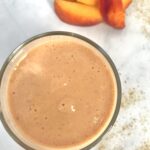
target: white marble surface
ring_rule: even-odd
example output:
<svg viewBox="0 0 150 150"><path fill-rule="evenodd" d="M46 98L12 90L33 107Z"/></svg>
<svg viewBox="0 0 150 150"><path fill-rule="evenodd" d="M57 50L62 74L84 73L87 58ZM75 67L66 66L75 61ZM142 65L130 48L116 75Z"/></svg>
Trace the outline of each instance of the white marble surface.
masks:
<svg viewBox="0 0 150 150"><path fill-rule="evenodd" d="M127 9L126 26L125 30L116 30L104 24L100 24L92 27L80 27L68 25L60 21L56 16L53 10L53 1L41 0L0 0L0 67L10 52L23 41L32 36L44 32L49 31L60 30L76 32L89 38L103 47L112 58L116 65L120 74L123 91L122 106L117 120L113 128L93 150L150 150L150 127L149 129L150 121L150 74L150 9L149 0L133 0L133 4ZM0 150L24 150L12 140L6 132L0 121Z"/></svg>

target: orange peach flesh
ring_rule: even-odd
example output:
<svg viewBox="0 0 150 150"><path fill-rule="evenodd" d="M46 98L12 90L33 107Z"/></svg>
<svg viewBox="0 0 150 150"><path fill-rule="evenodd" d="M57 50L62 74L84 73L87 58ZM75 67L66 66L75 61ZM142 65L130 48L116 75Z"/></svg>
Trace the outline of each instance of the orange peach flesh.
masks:
<svg viewBox="0 0 150 150"><path fill-rule="evenodd" d="M100 23L102 21L102 17L100 13L99 12L99 8L91 6L86 5L79 3L63 0L55 0L55 10L60 19L70 24L79 25L83 26L86 25L94 25Z"/></svg>
<svg viewBox="0 0 150 150"><path fill-rule="evenodd" d="M76 1L87 5L97 6L96 5L98 0L78 0Z"/></svg>

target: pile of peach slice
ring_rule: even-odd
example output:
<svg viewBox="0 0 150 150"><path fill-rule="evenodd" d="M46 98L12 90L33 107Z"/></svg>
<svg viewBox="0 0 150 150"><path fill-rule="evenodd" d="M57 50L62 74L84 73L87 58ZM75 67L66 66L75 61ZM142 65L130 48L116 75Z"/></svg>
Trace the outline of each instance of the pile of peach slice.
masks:
<svg viewBox="0 0 150 150"><path fill-rule="evenodd" d="M55 11L59 18L63 21L70 24L82 26L88 26L97 24L103 21L115 28L121 29L125 27L125 11L127 7L128 7L132 0L55 0L54 3Z"/></svg>

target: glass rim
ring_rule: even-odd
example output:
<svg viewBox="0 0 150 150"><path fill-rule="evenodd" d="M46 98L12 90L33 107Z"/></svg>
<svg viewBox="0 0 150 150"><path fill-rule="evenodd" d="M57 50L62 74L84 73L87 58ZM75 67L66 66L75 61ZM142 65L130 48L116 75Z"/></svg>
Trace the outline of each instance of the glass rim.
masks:
<svg viewBox="0 0 150 150"><path fill-rule="evenodd" d="M99 51L104 57L108 62L114 74L116 80L117 90L117 98L115 110L111 119L111 120L106 128L98 138L93 142L87 146L81 149L82 150L88 150L92 148L101 141L101 140L106 133L111 129L115 122L119 113L120 108L121 104L121 98L122 94L121 83L119 75L114 63L111 58L105 51L104 49L103 49L97 44L88 38L76 33L64 31L53 31L49 32L46 32L32 37L25 41L12 51L12 53L8 56L3 64L1 69L0 72L0 89L2 80L5 70L10 62L17 53L25 46L33 41L47 36L51 36L58 35L74 37L84 41L88 43ZM9 127L6 121L5 120L3 113L0 108L0 119L4 127L7 132L12 138L17 143L24 148L30 150L36 150L27 145L17 137ZM1 108L1 104L0 106Z"/></svg>

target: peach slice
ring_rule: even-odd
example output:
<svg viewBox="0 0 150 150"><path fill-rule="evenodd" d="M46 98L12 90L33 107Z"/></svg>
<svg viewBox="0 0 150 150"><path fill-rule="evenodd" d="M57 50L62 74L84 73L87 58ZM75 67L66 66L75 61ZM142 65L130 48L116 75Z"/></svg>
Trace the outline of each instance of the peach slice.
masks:
<svg viewBox="0 0 150 150"><path fill-rule="evenodd" d="M125 26L125 8L124 10L122 0L100 0L100 10L102 14L104 21L113 27L120 29L124 28Z"/></svg>
<svg viewBox="0 0 150 150"><path fill-rule="evenodd" d="M132 0L122 0L123 8L125 9L131 4Z"/></svg>
<svg viewBox="0 0 150 150"><path fill-rule="evenodd" d="M102 17L100 11L99 13L99 8L92 6L90 6L83 4L71 1L63 0L55 0L54 7L55 7L55 11L61 20L70 24L78 25L83 26L94 25L100 23L102 21Z"/></svg>
<svg viewBox="0 0 150 150"><path fill-rule="evenodd" d="M76 1L84 4L89 5L95 6L94 5L96 6L98 0L78 0Z"/></svg>

